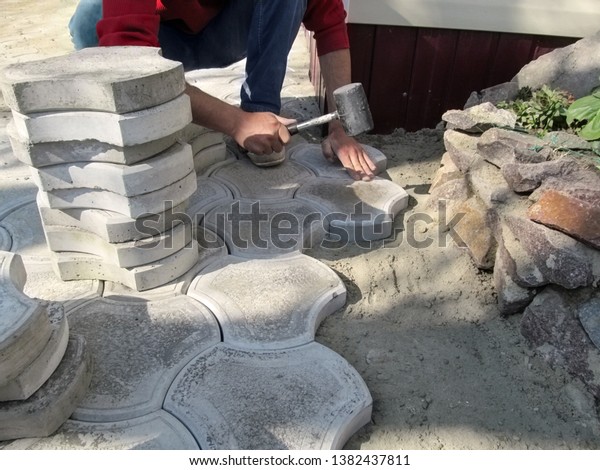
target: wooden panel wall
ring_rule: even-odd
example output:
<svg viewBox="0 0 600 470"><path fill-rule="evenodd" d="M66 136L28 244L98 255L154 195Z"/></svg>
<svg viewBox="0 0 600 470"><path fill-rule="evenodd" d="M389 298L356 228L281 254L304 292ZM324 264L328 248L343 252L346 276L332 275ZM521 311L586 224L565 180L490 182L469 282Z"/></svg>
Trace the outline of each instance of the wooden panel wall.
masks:
<svg viewBox="0 0 600 470"><path fill-rule="evenodd" d="M437 125L446 110L462 108L471 92L508 81L526 64L543 54L575 42L577 38L552 37L518 34L407 27L348 24L351 47L352 67L352 81L363 83L368 96L376 127L373 132L383 134L389 133L400 127L412 131ZM323 85L319 77L317 91L322 94ZM317 60L313 51L313 61Z"/></svg>

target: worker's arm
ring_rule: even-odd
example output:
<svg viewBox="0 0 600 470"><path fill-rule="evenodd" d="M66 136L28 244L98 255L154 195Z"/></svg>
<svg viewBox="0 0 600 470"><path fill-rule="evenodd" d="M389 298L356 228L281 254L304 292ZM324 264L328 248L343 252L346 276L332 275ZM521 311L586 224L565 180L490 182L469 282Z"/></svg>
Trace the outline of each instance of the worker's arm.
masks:
<svg viewBox="0 0 600 470"><path fill-rule="evenodd" d="M336 120L329 123L329 135L322 145L325 156L331 161L338 159L354 179L361 180L371 180L374 176L375 166L361 146L355 139L346 134L340 122ZM342 86L349 84L351 80L350 55L349 49L341 49L319 56L321 71L325 82L329 111L333 111L335 107L335 102L333 98L333 91Z"/></svg>
<svg viewBox="0 0 600 470"><path fill-rule="evenodd" d="M258 154L268 154L281 151L290 138L286 125L295 121L283 118L272 113L264 112L249 113L209 95L197 88L188 84L185 92L190 96L193 120L197 124L221 132L232 137L241 146L251 152Z"/></svg>

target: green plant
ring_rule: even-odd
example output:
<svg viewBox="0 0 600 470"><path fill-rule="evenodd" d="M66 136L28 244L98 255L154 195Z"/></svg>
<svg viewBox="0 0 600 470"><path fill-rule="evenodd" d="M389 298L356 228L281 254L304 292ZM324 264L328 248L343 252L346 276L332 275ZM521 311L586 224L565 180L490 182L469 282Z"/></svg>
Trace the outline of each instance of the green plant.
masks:
<svg viewBox="0 0 600 470"><path fill-rule="evenodd" d="M600 139L600 89L596 88L591 94L578 99L571 104L567 111L566 117L568 126L575 127L579 136L589 141L594 141Z"/></svg>

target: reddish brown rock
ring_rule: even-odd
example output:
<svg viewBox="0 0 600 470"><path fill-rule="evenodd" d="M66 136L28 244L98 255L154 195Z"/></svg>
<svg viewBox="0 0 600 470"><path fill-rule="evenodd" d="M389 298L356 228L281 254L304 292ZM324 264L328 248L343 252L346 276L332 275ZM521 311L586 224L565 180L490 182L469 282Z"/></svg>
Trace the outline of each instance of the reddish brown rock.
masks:
<svg viewBox="0 0 600 470"><path fill-rule="evenodd" d="M563 193L554 190L550 190L545 192L535 204L531 206L528 212L528 216L534 221L568 234L595 248L600 249L600 206L591 204Z"/></svg>
<svg viewBox="0 0 600 470"><path fill-rule="evenodd" d="M458 207L457 212L465 214L455 227L455 231L460 239L460 246L466 249L477 267L481 269L488 269L493 267L494 263L496 244L491 227L491 219L486 206L481 200L476 197L472 197L463 203Z"/></svg>
<svg viewBox="0 0 600 470"><path fill-rule="evenodd" d="M508 163L539 163L549 159L552 151L542 140L534 136L524 133L496 128L492 128L482 134L477 144L477 148L480 155L487 161L501 168Z"/></svg>
<svg viewBox="0 0 600 470"><path fill-rule="evenodd" d="M531 194L530 199L536 201L547 191L553 190L558 191L597 206L600 204L600 170L590 165L585 165L573 159L577 166L573 171L544 179L541 185L535 192Z"/></svg>
<svg viewBox="0 0 600 470"><path fill-rule="evenodd" d="M454 163L448 153L444 153L440 163L440 167L435 174L432 181L429 191L430 193L439 187L452 180L456 179L463 178L463 174Z"/></svg>

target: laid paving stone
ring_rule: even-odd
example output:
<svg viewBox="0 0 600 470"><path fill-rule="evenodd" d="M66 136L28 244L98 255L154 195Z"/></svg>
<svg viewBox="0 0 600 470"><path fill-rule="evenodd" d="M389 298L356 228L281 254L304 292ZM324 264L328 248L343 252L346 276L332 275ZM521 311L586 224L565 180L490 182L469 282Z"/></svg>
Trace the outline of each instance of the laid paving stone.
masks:
<svg viewBox="0 0 600 470"><path fill-rule="evenodd" d="M167 257L180 250L191 243L191 224L178 224L171 230L149 238L116 244L107 242L93 233L66 227L49 226L44 228L49 249L56 252L70 251L95 255L103 258L106 262L122 268L131 268L155 262Z"/></svg>
<svg viewBox="0 0 600 470"><path fill-rule="evenodd" d="M65 353L69 338L69 332L68 323L65 317L63 309L59 304L54 304L54 308L49 309L48 313L52 331L50 338L39 356L34 359L17 377L0 387L0 402L4 401L19 400L26 400L41 387L57 368L61 361Z"/></svg>
<svg viewBox="0 0 600 470"><path fill-rule="evenodd" d="M31 200L11 212L0 220L0 226L7 231L12 240L11 251L17 253L28 261L36 261L41 262L49 260L50 252L47 246L45 237L38 210L35 202Z"/></svg>
<svg viewBox="0 0 600 470"><path fill-rule="evenodd" d="M328 220L328 224L330 237L344 241L369 241L387 238L391 235L393 218L407 207L409 196L403 188L390 181L377 177L373 180L368 182L339 180L327 178L314 178L300 188L295 195L295 199L300 200L313 205L325 215Z"/></svg>
<svg viewBox="0 0 600 470"><path fill-rule="evenodd" d="M472 167L481 162L482 158L478 151L477 144L479 140L479 137L450 129L444 132L444 142L445 148L450 157L462 173L466 172Z"/></svg>
<svg viewBox="0 0 600 470"><path fill-rule="evenodd" d="M195 168L191 148L188 144L176 144L165 151L139 164L127 165L100 162L80 163L70 163L50 166L39 169L32 169L32 176L41 191L82 188L99 189L113 192L128 197L140 195L159 190L187 176Z"/></svg>
<svg viewBox="0 0 600 470"><path fill-rule="evenodd" d="M190 429L203 449L340 449L350 436L370 421L372 399L361 377L343 358L324 346L313 342L296 348L273 351L248 351L232 348L222 343L201 354L187 365L177 377L168 393L164 407Z"/></svg>
<svg viewBox="0 0 600 470"><path fill-rule="evenodd" d="M12 238L10 234L7 230L0 226L0 251L10 251L12 246Z"/></svg>
<svg viewBox="0 0 600 470"><path fill-rule="evenodd" d="M319 177L334 178L350 180L352 179L347 173L345 169L339 161L334 164L325 159L320 144L306 144L295 145L292 149L288 150L288 157L293 161L298 163L311 170ZM382 152L375 148L361 143L363 148L372 161L376 165L375 176L385 171L387 167L387 158Z"/></svg>
<svg viewBox="0 0 600 470"><path fill-rule="evenodd" d="M166 203L176 206L187 200L196 190L196 177L195 172L191 171L184 178L156 191L129 197L120 195L109 191L83 188L69 189L61 189L47 192L39 191L38 200L42 205L54 209L98 209L116 212L134 219L152 214L157 214L163 211Z"/></svg>
<svg viewBox="0 0 600 470"><path fill-rule="evenodd" d="M224 142L206 147L194 154L194 167L197 174L200 175L208 172L216 165L223 162L234 161L235 157L227 151L227 145Z"/></svg>
<svg viewBox="0 0 600 470"><path fill-rule="evenodd" d="M447 129L456 129L471 133L482 133L493 127L503 127L514 128L516 121L516 115L508 110L499 109L490 102L486 102L470 107L465 110L450 110L445 112L441 117L447 124Z"/></svg>
<svg viewBox="0 0 600 470"><path fill-rule="evenodd" d="M0 253L0 387L4 386L21 374L27 366L33 362L41 353L51 337L52 329L47 311L47 307L36 300L30 298L23 294L23 287L25 283L26 273L21 257L11 253Z"/></svg>
<svg viewBox="0 0 600 470"><path fill-rule="evenodd" d="M195 300L183 295L145 303L103 299L94 300L71 312L69 318L72 332L84 336L96 364L89 391L73 415L73 419L96 422L115 421L134 418L160 410L167 391L176 375L193 358L206 349L218 343L221 339L219 327L215 318L207 308Z"/></svg>
<svg viewBox="0 0 600 470"><path fill-rule="evenodd" d="M10 65L4 69L0 75L1 90L8 106L24 114L43 111L76 109L106 111L121 114L156 106L171 100L183 93L185 86L183 68L180 63L163 58L158 48L138 47L113 47L109 48L88 48L66 55Z"/></svg>
<svg viewBox="0 0 600 470"><path fill-rule="evenodd" d="M477 149L480 154L487 161L501 168L508 163L540 163L549 159L552 153L552 149L546 145L544 141L532 135L520 132L496 128L492 128L482 134L477 143Z"/></svg>
<svg viewBox="0 0 600 470"><path fill-rule="evenodd" d="M106 112L86 111L73 111L38 113L26 115L13 111L13 118L19 138L34 144L48 142L83 140L91 139L121 147L142 144L169 136L179 131L192 121L189 97L185 94L169 102L150 108L125 114L115 114Z"/></svg>
<svg viewBox="0 0 600 470"><path fill-rule="evenodd" d="M327 226L321 211L310 204L296 199L263 202L251 200L236 200L220 204L208 213L202 221L202 226L219 235L225 242L230 253L237 256L255 258L270 257L274 255L296 252L319 244L325 238Z"/></svg>
<svg viewBox="0 0 600 470"><path fill-rule="evenodd" d="M292 255L268 259L249 260L232 256L220 259L205 268L191 284L187 294L208 306L218 320L223 333L223 340L232 346L247 349L282 349L294 347L313 341L316 330L323 319L343 306L346 299L346 290L343 283L333 271L320 262L304 255Z"/></svg>
<svg viewBox="0 0 600 470"><path fill-rule="evenodd" d="M218 205L229 201L233 202L233 197L231 191L221 182L216 179L203 176L197 176L197 188L193 195L189 198L187 212L190 216L194 225L198 225L207 213Z"/></svg>
<svg viewBox="0 0 600 470"><path fill-rule="evenodd" d="M69 341L66 351L59 366L39 390L26 400L16 401L0 402L0 441L5 440L33 437L45 437L57 430L68 418L86 393L92 375L91 357L86 348L84 339L74 335Z"/></svg>
<svg viewBox="0 0 600 470"><path fill-rule="evenodd" d="M96 279L112 281L121 283L134 290L143 291L164 285L183 275L193 267L198 259L198 243L193 239L187 246L167 257L152 263L132 268L121 268L105 261L101 257L85 254L70 252L51 253L54 270L63 281L89 279Z"/></svg>
<svg viewBox="0 0 600 470"><path fill-rule="evenodd" d="M27 165L37 168L66 163L87 162L103 162L130 165L135 164L152 157L166 150L175 144L180 137L180 133L176 132L163 138L133 146L121 147L91 139L55 142L46 142L33 144L24 140L19 136L13 121L6 127L14 155L17 159Z"/></svg>
<svg viewBox="0 0 600 470"><path fill-rule="evenodd" d="M69 420L53 434L47 438L35 439L20 439L8 444L5 450L195 450L200 449L191 433L176 419L165 411L159 411L134 419L102 423L92 423L73 420Z"/></svg>
<svg viewBox="0 0 600 470"><path fill-rule="evenodd" d="M233 193L238 198L243 198L261 200L291 198L302 184L314 175L302 165L287 160L283 163L274 167L262 168L255 165L247 158L222 167L215 171L211 176L224 183Z"/></svg>
<svg viewBox="0 0 600 470"><path fill-rule="evenodd" d="M147 238L147 237L173 229L178 224L189 220L186 212L187 206L187 201L173 207L167 200L159 212L142 217L133 218L108 210L86 209L53 209L46 205L38 194L37 202L42 222L45 227L54 226L71 227L90 232L96 234L104 240L111 243L120 243Z"/></svg>

